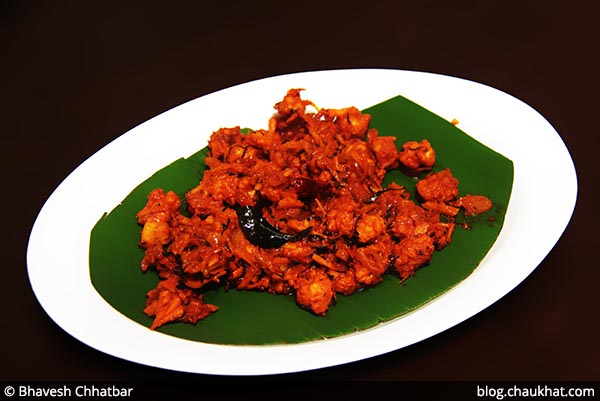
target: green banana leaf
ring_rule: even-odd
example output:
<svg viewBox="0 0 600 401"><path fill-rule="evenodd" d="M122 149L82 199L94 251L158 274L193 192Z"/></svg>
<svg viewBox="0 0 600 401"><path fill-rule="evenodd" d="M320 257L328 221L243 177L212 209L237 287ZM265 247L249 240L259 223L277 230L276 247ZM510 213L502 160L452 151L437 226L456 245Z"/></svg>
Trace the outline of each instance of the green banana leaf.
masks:
<svg viewBox="0 0 600 401"><path fill-rule="evenodd" d="M510 160L481 144L447 121L402 96L398 96L362 111L371 115L371 125L382 135L396 135L398 147L407 140L428 139L436 151L437 160L434 172L449 167L459 180L460 195L479 194L491 198L495 206L490 211L471 218L463 217L471 229L456 228L451 243L443 250L434 254L432 261L403 283L391 273L377 286L347 296L339 295L325 317L316 316L298 307L293 296L219 288L206 290L205 301L219 306L219 311L196 324L172 323L157 329L162 332L185 339L217 344L254 345L299 343L344 335L369 328L412 311L441 295L470 275L493 245L502 227L513 184L513 165ZM145 294L157 284L159 278L152 272L142 273L139 266L144 253L138 246L141 228L136 221L135 215L145 205L148 193L155 188L174 191L181 197L203 177L205 148L190 157L177 160L157 172L137 187L111 212L101 217L91 232L89 268L92 284L100 295L120 313L149 328L153 320L142 312L145 306ZM416 179L393 170L386 177L386 183L394 181L414 192Z"/></svg>

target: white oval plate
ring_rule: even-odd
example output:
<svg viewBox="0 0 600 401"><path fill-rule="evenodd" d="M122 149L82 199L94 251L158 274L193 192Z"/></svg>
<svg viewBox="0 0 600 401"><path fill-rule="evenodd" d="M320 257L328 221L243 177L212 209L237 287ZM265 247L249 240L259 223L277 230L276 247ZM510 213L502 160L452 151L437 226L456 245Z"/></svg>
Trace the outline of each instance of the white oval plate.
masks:
<svg viewBox="0 0 600 401"><path fill-rule="evenodd" d="M512 290L532 272L555 245L571 218L577 195L577 178L572 160L559 135L543 117L528 105L505 93L484 85L461 79L428 73L395 70L363 69L312 72L284 75L243 84L195 99L162 114L130 130L93 155L68 176L46 201L32 229L27 254L29 279L38 300L50 317L69 334L92 347L114 356L147 365L179 371L223 375L260 375L296 372L347 363L386 353L418 342L454 326L483 310ZM89 275L88 256L90 231L103 213L111 211L136 186L156 171L180 157L187 157L206 145L209 135L218 128L234 126L265 127L275 105L289 88L306 88L303 97L327 109L354 106L362 109L398 95L403 95L447 120L458 119L462 130L513 161L515 170L513 190L503 229L493 247L473 274L448 292L414 312L364 331L336 338L294 345L254 346L228 346L189 341L150 330L115 311L93 288ZM561 191L555 191L555 182L561 182Z"/></svg>

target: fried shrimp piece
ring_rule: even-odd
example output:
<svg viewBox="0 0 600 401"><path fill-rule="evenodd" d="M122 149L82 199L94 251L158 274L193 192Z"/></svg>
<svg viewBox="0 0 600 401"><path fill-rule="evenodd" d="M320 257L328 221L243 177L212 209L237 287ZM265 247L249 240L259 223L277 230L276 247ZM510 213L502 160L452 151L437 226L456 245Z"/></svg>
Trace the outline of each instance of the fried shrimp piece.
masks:
<svg viewBox="0 0 600 401"><path fill-rule="evenodd" d="M287 92L282 101L276 103L274 107L282 119L286 120L296 114L304 114L305 110L307 106L311 106L316 107L312 101L306 100L301 99L300 92L304 89L298 88L294 89L291 89Z"/></svg>
<svg viewBox="0 0 600 401"><path fill-rule="evenodd" d="M447 168L439 172L431 174L418 182L416 186L418 193L424 201L431 202L438 202L445 203L454 199L458 194L458 180L452 176L451 170Z"/></svg>
<svg viewBox="0 0 600 401"><path fill-rule="evenodd" d="M171 230L171 222L179 215L180 201L178 197L174 192L170 191L166 193L161 189L154 189L148 196L147 202L143 209L138 212L136 216L138 223L143 226L139 243L139 246L145 250L145 254L141 264L142 271L147 271L150 266L156 266L159 275L164 276L169 275L172 270L176 268L176 262L173 257L167 256L163 254L163 247L171 241L173 234Z"/></svg>
<svg viewBox="0 0 600 401"><path fill-rule="evenodd" d="M370 115L361 113L356 107L348 107L350 108L334 109L321 109L318 115L318 118L325 118L330 120L334 120L339 128L339 132L344 139L357 138L363 138L368 128L371 119Z"/></svg>
<svg viewBox="0 0 600 401"><path fill-rule="evenodd" d="M362 247L356 249L352 266L357 282L363 286L372 286L382 281L383 275L390 265L391 257L393 250L393 243L388 236L382 236L375 242L369 245Z"/></svg>
<svg viewBox="0 0 600 401"><path fill-rule="evenodd" d="M389 170L398 166L399 156L400 155L395 144L396 138L391 136L379 136L378 132L374 129L370 129L367 133L367 142L372 151L375 155L377 162L377 167L384 173Z"/></svg>
<svg viewBox="0 0 600 401"><path fill-rule="evenodd" d="M323 270L317 269L310 269L298 279L296 286L296 298L299 305L311 311L317 315L325 315L334 296L333 285L330 279Z"/></svg>
<svg viewBox="0 0 600 401"><path fill-rule="evenodd" d="M367 243L380 236L384 232L385 228L385 219L378 215L364 215L359 219L356 230L358 234L359 241L362 243Z"/></svg>
<svg viewBox="0 0 600 401"><path fill-rule="evenodd" d="M417 171L421 171L430 170L435 163L435 159L436 155L434 150L428 140L424 139L419 142L415 141L408 141L402 145L402 149L399 154L399 159L400 163L410 170Z"/></svg>
<svg viewBox="0 0 600 401"><path fill-rule="evenodd" d="M199 320L203 319L210 314L217 311L218 307L214 305L204 303L202 294L195 294L191 289L182 289L178 288L179 279L175 276L171 276L165 280L161 280L156 288L148 292L147 297L147 305L144 311L147 315L155 318L150 329L154 329L172 321L180 321L194 324Z"/></svg>
<svg viewBox="0 0 600 401"><path fill-rule="evenodd" d="M394 267L399 276L404 280L413 275L418 268L430 261L435 248L433 239L427 235L420 235L413 237L408 237L403 239L394 246L393 253L395 258Z"/></svg>
<svg viewBox="0 0 600 401"><path fill-rule="evenodd" d="M339 293L345 295L350 295L357 291L359 285L357 281L353 271L351 270L345 272L333 272L329 274L333 277L333 289L335 293Z"/></svg>
<svg viewBox="0 0 600 401"><path fill-rule="evenodd" d="M391 218L389 226L389 230L391 234L400 239L422 235L429 233L434 225L439 221L439 216L422 208L411 200L407 199L402 199L391 209Z"/></svg>
<svg viewBox="0 0 600 401"><path fill-rule="evenodd" d="M180 201L178 197L174 192L170 191L165 194L162 189L155 189L149 194L147 203L143 209L139 211L136 217L139 224L143 225L140 243L141 246L145 248L156 245L162 245L167 243L171 237L169 223L178 213L180 206Z"/></svg>

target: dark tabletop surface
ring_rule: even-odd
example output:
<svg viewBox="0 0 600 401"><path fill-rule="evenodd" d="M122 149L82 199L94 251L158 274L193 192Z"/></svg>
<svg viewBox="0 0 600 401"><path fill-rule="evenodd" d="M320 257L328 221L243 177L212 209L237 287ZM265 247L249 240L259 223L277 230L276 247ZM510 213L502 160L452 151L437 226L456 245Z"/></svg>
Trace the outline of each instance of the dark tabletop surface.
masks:
<svg viewBox="0 0 600 401"><path fill-rule="evenodd" d="M424 71L460 77L493 86L524 101L542 114L561 135L571 154L577 170L579 190L575 214L561 239L535 271L514 290L483 312L432 338L400 350L355 363L308 372L265 378L269 381L350 381L526 380L541 381L600 380L599 269L596 264L598 214L594 206L598 170L595 165L598 145L597 123L590 121L597 113L597 59L599 33L596 10L566 1L496 2L373 1L355 5L351 2L192 2L188 3L98 2L2 2L0 11L2 94L2 221L2 325L0 331L0 381L38 380L191 382L200 387L207 381L252 383L252 379L215 377L180 373L140 365L101 353L69 336L45 314L29 286L25 259L28 237L36 216L50 194L72 170L107 143L147 119L191 99L244 82L285 73L328 69L373 67ZM541 143L539 149L531 149L531 157L544 150Z"/></svg>

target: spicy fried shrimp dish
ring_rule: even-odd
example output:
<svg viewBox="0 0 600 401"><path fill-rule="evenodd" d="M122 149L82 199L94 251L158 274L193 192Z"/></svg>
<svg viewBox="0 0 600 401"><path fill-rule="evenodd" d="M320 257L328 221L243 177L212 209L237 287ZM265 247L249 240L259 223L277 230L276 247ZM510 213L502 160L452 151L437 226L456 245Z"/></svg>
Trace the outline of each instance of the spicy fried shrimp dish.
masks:
<svg viewBox="0 0 600 401"><path fill-rule="evenodd" d="M386 274L394 274L403 282L429 262L434 254L450 244L455 227L454 218L462 208L466 214L477 214L492 208L491 200L481 195L467 195L459 198L458 181L449 169L433 172L436 154L431 144L422 137L399 145L394 136L383 136L370 125L370 116L353 107L338 109L319 109L310 101L301 99L301 89L291 89L275 107L275 113L268 121L268 128L245 133L238 127L218 129L209 139L205 171L201 181L181 198L176 193L155 189L149 194L147 204L136 215L141 228L140 246L146 251L140 267L144 271L155 271L160 278L157 287L148 292L144 312L153 319L152 330L170 322L195 323L218 310L218 306L204 302L203 292L219 284L228 289L262 291L293 296L299 306L316 315L325 315L338 296L346 296L378 284ZM401 168L420 175L414 194L397 184L382 185L386 172Z"/></svg>

